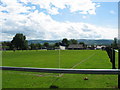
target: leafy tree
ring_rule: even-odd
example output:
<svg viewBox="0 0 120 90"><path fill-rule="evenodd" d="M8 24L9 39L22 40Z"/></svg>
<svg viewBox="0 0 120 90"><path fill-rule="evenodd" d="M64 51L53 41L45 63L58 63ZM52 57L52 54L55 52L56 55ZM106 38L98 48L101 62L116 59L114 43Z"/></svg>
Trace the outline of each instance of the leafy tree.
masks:
<svg viewBox="0 0 120 90"><path fill-rule="evenodd" d="M79 44L84 44L84 42L79 42Z"/></svg>
<svg viewBox="0 0 120 90"><path fill-rule="evenodd" d="M70 42L70 44L78 44L78 41L74 39L71 39Z"/></svg>
<svg viewBox="0 0 120 90"><path fill-rule="evenodd" d="M7 50L12 50L13 48L12 43L10 42L4 42L0 43L2 44L2 49Z"/></svg>
<svg viewBox="0 0 120 90"><path fill-rule="evenodd" d="M59 47L59 43L55 43L54 45L55 47Z"/></svg>
<svg viewBox="0 0 120 90"><path fill-rule="evenodd" d="M81 44L84 46L85 46L85 43L83 42L78 43Z"/></svg>
<svg viewBox="0 0 120 90"><path fill-rule="evenodd" d="M9 46L2 46L2 50L8 50L9 48Z"/></svg>
<svg viewBox="0 0 120 90"><path fill-rule="evenodd" d="M82 44L84 48L87 48L87 45L83 42L79 42L79 44Z"/></svg>
<svg viewBox="0 0 120 90"><path fill-rule="evenodd" d="M39 43L36 44L37 49L41 49L42 45Z"/></svg>
<svg viewBox="0 0 120 90"><path fill-rule="evenodd" d="M48 47L49 47L49 43L47 42L46 41L43 45L43 46Z"/></svg>
<svg viewBox="0 0 120 90"><path fill-rule="evenodd" d="M117 43L117 38L114 38L114 40L111 46L114 48L118 48Z"/></svg>
<svg viewBox="0 0 120 90"><path fill-rule="evenodd" d="M36 44L32 43L30 44L31 50L36 50L37 49Z"/></svg>
<svg viewBox="0 0 120 90"><path fill-rule="evenodd" d="M64 38L62 41L62 45L66 46L67 48L69 45L69 40L66 39L68 38Z"/></svg>
<svg viewBox="0 0 120 90"><path fill-rule="evenodd" d="M28 43L25 36L21 33L17 33L13 38L13 40L11 42L14 47L15 48L20 49L24 50L22 49L27 49L28 47Z"/></svg>
<svg viewBox="0 0 120 90"><path fill-rule="evenodd" d="M91 49L94 49L96 47L93 45L91 45Z"/></svg>

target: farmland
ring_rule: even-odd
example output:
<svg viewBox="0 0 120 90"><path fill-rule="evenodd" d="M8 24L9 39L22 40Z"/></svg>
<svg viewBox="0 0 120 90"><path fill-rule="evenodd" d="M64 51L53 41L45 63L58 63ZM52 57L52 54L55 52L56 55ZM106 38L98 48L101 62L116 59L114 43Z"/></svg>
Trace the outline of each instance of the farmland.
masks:
<svg viewBox="0 0 120 90"><path fill-rule="evenodd" d="M29 51L23 50L25 51L15 51L17 52L9 51L4 51L2 54L2 62L3 66L22 67L28 67L47 68L59 68L59 63L61 68L65 68L70 69L70 68L77 69L111 69L111 64L107 55L105 51L97 50L66 50L58 52L60 51L58 50L27 50ZM50 85L55 85L60 87L58 88L116 88L117 86L117 75L97 75L85 74L64 74L60 77L57 76L60 74L44 73L29 72L17 71L3 71L3 79L2 83L3 88L49 88ZM84 80L85 77L88 77L88 80ZM57 80L55 79L60 78ZM60 60L60 64L59 61L59 59ZM117 62L116 65L117 67Z"/></svg>

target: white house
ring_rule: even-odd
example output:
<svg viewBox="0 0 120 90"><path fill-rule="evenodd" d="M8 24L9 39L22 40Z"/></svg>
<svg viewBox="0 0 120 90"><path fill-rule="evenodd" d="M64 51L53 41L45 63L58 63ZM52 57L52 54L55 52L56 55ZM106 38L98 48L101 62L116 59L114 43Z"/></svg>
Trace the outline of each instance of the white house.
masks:
<svg viewBox="0 0 120 90"><path fill-rule="evenodd" d="M60 50L65 50L65 46L60 46Z"/></svg>
<svg viewBox="0 0 120 90"><path fill-rule="evenodd" d="M102 45L98 46L100 45L96 46L95 50L96 49L102 49L104 47L105 48L107 46Z"/></svg>

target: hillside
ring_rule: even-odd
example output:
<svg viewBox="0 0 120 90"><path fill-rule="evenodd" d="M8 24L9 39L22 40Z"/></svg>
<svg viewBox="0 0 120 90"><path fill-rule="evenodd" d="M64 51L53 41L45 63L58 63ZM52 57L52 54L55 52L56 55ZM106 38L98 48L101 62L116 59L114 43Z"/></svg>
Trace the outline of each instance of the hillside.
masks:
<svg viewBox="0 0 120 90"><path fill-rule="evenodd" d="M103 39L97 40L93 40L83 39L79 39L76 41L81 42L83 42L88 45L109 45L114 41L112 40ZM53 44L57 42L60 42L62 40L28 40L28 42L29 44L34 43L39 43L43 44L45 42L49 42L47 43Z"/></svg>

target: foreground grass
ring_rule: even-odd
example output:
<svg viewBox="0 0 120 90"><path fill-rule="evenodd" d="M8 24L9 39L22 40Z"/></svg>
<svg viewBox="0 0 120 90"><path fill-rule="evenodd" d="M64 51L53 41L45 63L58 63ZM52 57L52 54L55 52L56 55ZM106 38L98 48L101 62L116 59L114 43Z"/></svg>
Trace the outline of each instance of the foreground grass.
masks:
<svg viewBox="0 0 120 90"><path fill-rule="evenodd" d="M60 88L116 88L117 86L117 75L97 75L85 74L87 75L83 74L65 74L61 77L57 78L58 74L41 73L33 73L27 72L11 71L13 72L9 71L3 71L3 88L48 88L52 85L55 85L59 87ZM84 80L85 77L88 77L89 80ZM57 79L59 80L56 80Z"/></svg>
<svg viewBox="0 0 120 90"><path fill-rule="evenodd" d="M30 67L49 68L58 68L59 62L58 63L59 59L60 59L60 66L62 68L69 68L88 69L109 69L111 68L111 64L109 61L109 59L105 51L95 50L71 50L59 51L36 51L32 50L34 51L20 51L12 52L14 51L3 52L3 66L22 67ZM60 87L61 88L116 88L117 86L117 75L100 75L82 74L63 74L62 77L58 77L59 74L41 73L30 72L16 71L3 71L3 80L2 85L3 83L3 88L49 88L51 84L52 85L55 85ZM89 80L84 80L85 77L88 77ZM59 57L59 52L60 54L60 58Z"/></svg>

